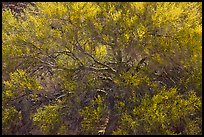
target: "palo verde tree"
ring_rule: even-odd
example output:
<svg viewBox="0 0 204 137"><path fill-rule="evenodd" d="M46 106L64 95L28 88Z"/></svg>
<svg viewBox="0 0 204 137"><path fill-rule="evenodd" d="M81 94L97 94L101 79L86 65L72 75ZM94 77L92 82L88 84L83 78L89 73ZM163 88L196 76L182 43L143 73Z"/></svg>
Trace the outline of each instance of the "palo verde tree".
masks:
<svg viewBox="0 0 204 137"><path fill-rule="evenodd" d="M135 3L127 2L56 2L50 3L40 2L36 2L34 6L29 6L17 17L13 15L11 10L7 10L3 11L3 29L2 33L3 41L3 80L10 80L9 74L16 73L17 69L22 69L28 75L40 82L45 94L37 94L36 101L43 97L45 103L38 105L30 116L33 122L32 126L39 127L44 134L201 134L202 119L201 114L201 108L202 52L202 4L198 2L190 3L180 3L166 2L162 3L152 2L139 2ZM11 106L5 109L5 115L11 115L9 108L15 109L15 106ZM13 91L21 87L13 87ZM5 89L3 93L9 92ZM16 134L6 132L6 134ZM19 113L16 109L15 113Z"/></svg>

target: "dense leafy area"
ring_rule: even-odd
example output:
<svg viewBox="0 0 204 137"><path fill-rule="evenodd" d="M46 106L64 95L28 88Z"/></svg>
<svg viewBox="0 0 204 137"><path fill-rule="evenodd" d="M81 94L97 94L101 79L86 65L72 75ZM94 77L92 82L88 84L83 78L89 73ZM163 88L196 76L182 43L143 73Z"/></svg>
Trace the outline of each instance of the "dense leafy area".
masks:
<svg viewBox="0 0 204 137"><path fill-rule="evenodd" d="M183 3L166 2L162 3L152 2L138 2L134 3L120 2L55 2L49 3L37 2L33 5L28 5L17 17L10 8L2 11L2 36L3 40L2 44L3 96L2 114L3 126L3 134L86 134L90 135L105 134L137 135L182 134L202 134L202 111L201 107L202 91L202 3L197 2Z"/></svg>

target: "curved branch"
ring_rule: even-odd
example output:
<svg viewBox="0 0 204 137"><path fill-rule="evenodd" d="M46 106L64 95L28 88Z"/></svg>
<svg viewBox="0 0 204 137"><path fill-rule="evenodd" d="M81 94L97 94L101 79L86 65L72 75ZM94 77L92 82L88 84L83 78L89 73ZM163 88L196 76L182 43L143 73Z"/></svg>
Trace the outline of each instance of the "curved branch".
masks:
<svg viewBox="0 0 204 137"><path fill-rule="evenodd" d="M109 69L110 70L112 71L110 72L116 73L116 70L109 66L105 64L100 62L97 60L90 54L84 50L78 42L76 43L79 45L75 45L80 49L78 50L83 51L81 52L88 56L92 59L95 61L93 62L97 62L96 63Z"/></svg>

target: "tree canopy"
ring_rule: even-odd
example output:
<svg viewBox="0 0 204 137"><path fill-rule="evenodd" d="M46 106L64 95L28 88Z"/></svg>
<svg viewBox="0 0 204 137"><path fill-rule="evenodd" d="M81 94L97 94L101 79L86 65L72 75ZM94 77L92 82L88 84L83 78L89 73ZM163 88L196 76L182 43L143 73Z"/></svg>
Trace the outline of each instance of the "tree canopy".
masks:
<svg viewBox="0 0 204 137"><path fill-rule="evenodd" d="M202 134L202 111L201 107L202 91L202 3L196 2L36 2L32 5L28 5L17 16L12 9L5 9L2 13L2 55L3 103L2 108L3 134L83 134L94 135L101 134L112 135L116 134L125 135L185 134Z"/></svg>

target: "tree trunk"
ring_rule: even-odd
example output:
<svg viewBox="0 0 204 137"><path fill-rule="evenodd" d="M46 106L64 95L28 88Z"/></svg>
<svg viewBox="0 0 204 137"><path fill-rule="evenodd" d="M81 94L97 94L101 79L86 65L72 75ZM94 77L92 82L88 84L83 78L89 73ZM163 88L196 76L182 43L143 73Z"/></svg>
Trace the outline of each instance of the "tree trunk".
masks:
<svg viewBox="0 0 204 137"><path fill-rule="evenodd" d="M106 128L104 135L111 135L114 130L116 129L117 125L118 117L119 119L118 115L115 114L113 110L109 115L109 121Z"/></svg>

